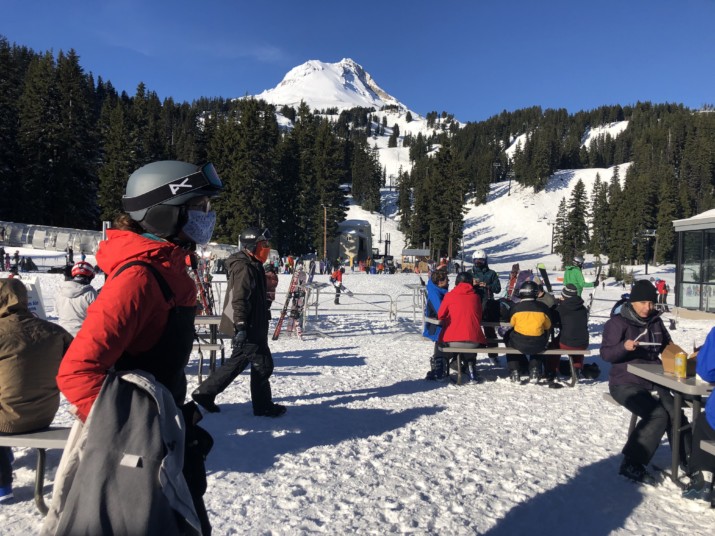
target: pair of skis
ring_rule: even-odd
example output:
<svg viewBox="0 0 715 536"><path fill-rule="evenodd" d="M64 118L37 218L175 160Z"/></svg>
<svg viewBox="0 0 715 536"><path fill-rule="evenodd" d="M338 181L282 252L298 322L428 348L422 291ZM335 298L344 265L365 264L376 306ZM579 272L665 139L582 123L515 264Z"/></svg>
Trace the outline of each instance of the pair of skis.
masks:
<svg viewBox="0 0 715 536"><path fill-rule="evenodd" d="M272 341L278 339L284 322L287 315L293 294L298 286L299 278L299 272L296 270L293 271L285 301L272 337Z"/></svg>
<svg viewBox="0 0 715 536"><path fill-rule="evenodd" d="M201 306L201 310L200 315L205 316L209 316L214 314L214 298L209 275L206 268L206 260L200 259L196 256L192 255L187 266L189 274L193 281L197 289L197 294L198 300Z"/></svg>

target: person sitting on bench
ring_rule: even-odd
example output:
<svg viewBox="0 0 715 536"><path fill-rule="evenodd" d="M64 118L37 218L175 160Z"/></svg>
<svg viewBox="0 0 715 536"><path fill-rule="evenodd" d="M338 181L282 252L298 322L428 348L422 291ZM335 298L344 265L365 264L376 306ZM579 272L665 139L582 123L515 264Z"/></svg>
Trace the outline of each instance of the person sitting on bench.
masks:
<svg viewBox="0 0 715 536"><path fill-rule="evenodd" d="M550 336L550 330L552 325L549 306L537 299L539 292L539 285L533 281L525 281L518 290L518 296L520 300L511 310L510 322L512 329L508 330L504 335L505 344L518 350L525 355L507 355L507 365L510 371L510 379L514 382L520 382L520 370L528 360L529 376L530 381L537 383L541 376L541 356L535 355L546 350Z"/></svg>
<svg viewBox="0 0 715 536"><path fill-rule="evenodd" d="M600 354L601 358L612 364L609 375L609 391L613 399L640 418L622 450L624 456L618 473L635 482L652 485L658 481L646 469L661 442L663 435L671 430L675 412L674 397L668 389L633 374L626 369L629 363L661 364L660 354L672 340L661 318L661 314L654 309L657 296L656 288L647 280L635 281L628 303L624 303L619 313L611 318L604 324ZM690 456L692 437L685 415L681 413L681 438L668 437L669 441L681 440L681 462L685 467ZM657 396L653 396L652 391L656 391Z"/></svg>
<svg viewBox="0 0 715 536"><path fill-rule="evenodd" d="M61 359L72 341L72 337L65 329L51 322L37 318L28 310L28 294L25 286L19 279L0 279L0 339L2 343L0 353L0 434L18 434L39 430L50 425L59 407L60 397L55 378ZM9 501L13 498L12 485L12 452L10 447L0 447L0 503Z"/></svg>
<svg viewBox="0 0 715 536"><path fill-rule="evenodd" d="M471 348L486 346L487 341L481 327L482 311L481 299L475 291L473 284L473 275L469 272L462 272L456 276L454 289L445 295L439 308L437 317L442 323L443 328L439 336L439 340L444 346ZM471 381L480 383L482 380L476 368L476 356L470 356L468 360L468 368L467 372Z"/></svg>

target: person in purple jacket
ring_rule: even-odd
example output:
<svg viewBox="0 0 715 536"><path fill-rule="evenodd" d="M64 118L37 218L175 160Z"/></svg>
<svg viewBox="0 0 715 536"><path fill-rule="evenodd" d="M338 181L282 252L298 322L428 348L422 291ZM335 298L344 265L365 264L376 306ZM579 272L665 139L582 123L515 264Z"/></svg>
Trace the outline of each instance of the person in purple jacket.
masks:
<svg viewBox="0 0 715 536"><path fill-rule="evenodd" d="M646 469L658 446L664 433L668 433L670 442L671 421L674 417L674 399L669 390L628 372L626 367L630 363L660 363L659 354L672 339L655 308L657 292L653 284L646 280L639 280L634 285L628 302L624 303L619 313L608 320L604 326L600 356L612 364L609 376L609 390L612 397L620 404L641 418L622 450L624 457L619 470L620 474L634 481L647 484L655 484L655 479ZM691 434L689 430L681 435L681 462L686 468L692 442ZM687 424L687 419L682 415L682 423Z"/></svg>

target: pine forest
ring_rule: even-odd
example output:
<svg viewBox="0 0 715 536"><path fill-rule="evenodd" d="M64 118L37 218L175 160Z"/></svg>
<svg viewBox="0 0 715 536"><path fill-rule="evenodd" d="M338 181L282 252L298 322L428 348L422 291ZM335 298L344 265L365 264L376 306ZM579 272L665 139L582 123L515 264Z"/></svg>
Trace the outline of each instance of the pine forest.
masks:
<svg viewBox="0 0 715 536"><path fill-rule="evenodd" d="M254 99L200 98L191 103L163 100L141 82L132 96L114 89L110 81L83 71L76 51L38 53L0 38L0 220L97 230L102 220L111 220L120 209L126 178L137 168L154 160L175 159L195 163L214 162L226 189L216 200L217 226L213 236L219 242L235 244L241 229L248 225L270 227L275 247L282 252L322 254L324 216L329 236L335 233L346 212L342 184L350 184L354 201L367 210L380 211L380 190L386 180L373 139L377 136L389 136L388 147L409 146L411 170L401 171L397 180L399 225L411 247L429 243L432 251L444 256L461 241L465 204L485 204L491 183L508 180L541 192L554 172L563 169L605 168L630 163L623 174L597 179L591 192L578 183L568 198L553 197L559 208L553 247L565 262L584 252L607 256L612 263L642 262L646 256L659 262L672 262L676 251L672 220L686 218L715 207L715 113L711 106L696 111L677 104L641 102L631 105L612 105L575 113L537 107L501 113L487 120L439 129L429 137L386 132L377 110L358 108L346 111L279 108ZM587 147L581 141L587 129L627 120L629 125L618 137L600 136ZM504 151L520 133L527 136L510 159ZM279 128L276 113L292 120L293 128ZM655 245L639 238L652 229L659 237ZM428 122L439 116L431 111Z"/></svg>

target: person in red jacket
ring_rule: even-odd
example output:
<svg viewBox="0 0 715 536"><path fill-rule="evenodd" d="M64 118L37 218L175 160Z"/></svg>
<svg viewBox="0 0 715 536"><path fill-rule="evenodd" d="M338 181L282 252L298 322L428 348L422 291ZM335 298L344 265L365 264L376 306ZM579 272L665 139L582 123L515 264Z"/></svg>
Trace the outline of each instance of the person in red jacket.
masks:
<svg viewBox="0 0 715 536"><path fill-rule="evenodd" d="M437 316L442 323L442 329L439 340L444 346L472 348L486 346L487 341L481 327L482 311L481 299L474 289L473 284L473 277L471 272L462 272L456 276L454 289L446 294L441 303ZM468 373L472 381L481 382L482 380L476 368L476 358L473 356L465 360L468 365Z"/></svg>
<svg viewBox="0 0 715 536"><path fill-rule="evenodd" d="M342 283L344 271L344 267L341 267L339 263L336 262L334 266L334 270L331 274L330 281L335 288L335 295L334 304L339 304L339 301L342 288Z"/></svg>
<svg viewBox="0 0 715 536"><path fill-rule="evenodd" d="M85 422L109 372L139 369L150 373L172 393L175 402L184 415L187 434L184 472L204 534L210 534L211 528L202 498L206 488L204 461L208 449L201 449L195 437L207 433L195 425L201 415L193 402L184 405L187 387L184 369L192 349L197 301L196 288L186 269L185 256L198 245L205 245L210 239L217 215L210 208L210 197L217 195L224 186L211 163L200 167L180 161L159 161L141 167L129 177L122 203L126 212L115 219L113 228L107 231L107 239L100 243L96 256L97 263L106 275L106 282L92 306L88 309L86 319L62 361L57 377L58 387L70 403L76 416Z"/></svg>

